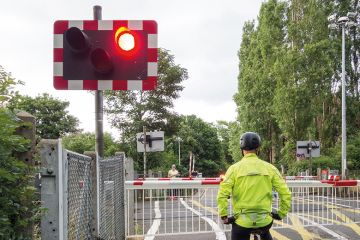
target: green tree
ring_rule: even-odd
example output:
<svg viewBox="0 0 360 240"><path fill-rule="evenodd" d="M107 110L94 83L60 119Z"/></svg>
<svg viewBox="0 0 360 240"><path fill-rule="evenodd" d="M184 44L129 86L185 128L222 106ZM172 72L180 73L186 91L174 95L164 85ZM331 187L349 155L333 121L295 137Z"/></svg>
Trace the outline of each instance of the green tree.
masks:
<svg viewBox="0 0 360 240"><path fill-rule="evenodd" d="M10 73L6 72L4 68L0 65L0 107L6 107L9 101L17 95L17 91L13 88L17 85L21 85L24 83L23 82L12 77Z"/></svg>
<svg viewBox="0 0 360 240"><path fill-rule="evenodd" d="M242 133L240 125L240 123L236 121L237 122L232 122L229 127L230 132L229 147L229 151L231 155L234 160L234 162L239 161L242 157L242 155L240 147L240 137Z"/></svg>
<svg viewBox="0 0 360 240"><path fill-rule="evenodd" d="M75 133L64 136L62 139L63 144L66 149L82 154L86 151L95 151L95 133L86 132L84 133ZM116 151L121 151L120 145L113 138L110 133L104 133L104 155L105 157L114 156Z"/></svg>
<svg viewBox="0 0 360 240"><path fill-rule="evenodd" d="M348 136L355 135L360 127L360 67L359 63L360 49L360 33L358 28L353 28L347 32L346 37L345 61L346 71L346 88L347 132ZM360 13L360 2L357 0L335 0L334 7L332 13L338 16L345 16L349 12ZM342 36L341 31L332 31L332 39L337 45L337 53L334 60L338 63L336 67L336 74L334 77L335 82L339 87L341 83L341 40ZM360 23L360 14L357 15L355 22Z"/></svg>
<svg viewBox="0 0 360 240"><path fill-rule="evenodd" d="M230 139L231 129L230 129L232 122L221 121L217 121L216 125L215 126L217 130L218 136L220 142L221 148L221 159L227 164L231 164L233 163L233 159L231 154L230 151Z"/></svg>
<svg viewBox="0 0 360 240"><path fill-rule="evenodd" d="M340 140L341 98L340 90L341 54L341 39L338 33L329 33L327 18L332 12L342 17L349 11L359 10L359 2L350 0L329 2L324 0L295 0L281 1L271 0L262 4L258 19L258 26L253 22L248 22L244 25L242 42L239 52L240 68L238 93L233 97L238 107L238 126L231 131L230 149L234 158L238 158L240 153L236 151L238 138L241 132L250 130L258 132L263 137L263 145L261 152L265 158L272 160L276 158L286 166L292 166L295 160L295 145L297 140L316 139L321 141L322 153L329 155L329 159L337 161L330 156L333 152L333 146ZM347 81L347 103L348 128L350 140L358 131L359 127L360 102L358 98L359 85L359 70L358 66L359 46L359 37L357 33L351 30L347 40L346 58L348 76Z"/></svg>
<svg viewBox="0 0 360 240"><path fill-rule="evenodd" d="M181 151L181 161L182 165L188 168L189 164L189 152L193 152L192 153L195 159L195 168L198 172L202 172L204 176L215 176L219 173L220 169L226 168L224 159L222 157L222 149L220 141L218 137L217 131L216 127L209 123L204 122L203 120L199 118L194 115L189 116L182 116L179 131L177 134L182 140Z"/></svg>
<svg viewBox="0 0 360 240"><path fill-rule="evenodd" d="M328 103L324 101L332 98L331 88L332 66L330 57L328 54L331 50L331 45L326 41L305 45L304 49L300 51L296 50L285 50L282 59L278 59L276 66L275 76L277 82L273 104L273 113L280 127L285 144L283 151L292 155L287 161L294 159L293 151L296 141L306 139L319 139L323 140L325 126L324 122L327 115L323 106ZM323 64L319 65L320 58Z"/></svg>
<svg viewBox="0 0 360 240"><path fill-rule="evenodd" d="M273 67L277 57L278 49L282 46L285 35L284 31L285 21L285 4L276 0L271 0L262 4L258 19L259 23L256 29L253 22L248 22L244 25L242 41L240 50L238 54L240 62L239 64L238 93L235 94L234 99L238 107L238 121L241 123L241 132L252 131L256 131L262 136L263 140L262 153L267 160L274 161L275 155L275 148L278 144L276 135L278 134L278 127L271 110L276 82L273 72Z"/></svg>
<svg viewBox="0 0 360 240"><path fill-rule="evenodd" d="M45 139L56 139L65 135L69 133L75 133L79 131L78 127L79 121L76 117L72 116L66 109L69 105L69 102L60 100L53 97L45 93L34 98L29 96L24 96L18 95L10 101L9 108L23 110L31 114L36 117L36 131L38 136Z"/></svg>
<svg viewBox="0 0 360 240"><path fill-rule="evenodd" d="M334 70L335 66L334 61L336 54L336 46L328 39L329 31L327 27L328 5L322 1L314 0L309 1L297 0L292 1L288 9L288 36L285 42L288 47L284 46L280 51L279 57L274 67L275 78L277 82L275 91L275 95L273 105L273 113L279 125L284 145L282 149L282 160L285 165L289 165L295 160L294 149L297 140L310 139L319 139L322 143L322 147L326 148L331 147L334 143L333 139L337 137L334 131L334 120L338 112L333 100L336 95L333 90Z"/></svg>

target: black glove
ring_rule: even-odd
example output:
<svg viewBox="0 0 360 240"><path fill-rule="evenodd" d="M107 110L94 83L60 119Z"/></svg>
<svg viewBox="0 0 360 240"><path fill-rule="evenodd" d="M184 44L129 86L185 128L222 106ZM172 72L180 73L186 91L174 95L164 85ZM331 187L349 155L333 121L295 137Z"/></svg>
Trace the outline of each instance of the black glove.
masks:
<svg viewBox="0 0 360 240"><path fill-rule="evenodd" d="M231 216L231 217L224 216L220 218L223 220L223 224L233 224L235 221L235 217Z"/></svg>
<svg viewBox="0 0 360 240"><path fill-rule="evenodd" d="M278 220L282 220L282 219L278 213L274 211L270 213L272 214L271 215L273 219Z"/></svg>
<svg viewBox="0 0 360 240"><path fill-rule="evenodd" d="M235 223L235 218L236 217L232 216L228 218L228 224L232 224Z"/></svg>

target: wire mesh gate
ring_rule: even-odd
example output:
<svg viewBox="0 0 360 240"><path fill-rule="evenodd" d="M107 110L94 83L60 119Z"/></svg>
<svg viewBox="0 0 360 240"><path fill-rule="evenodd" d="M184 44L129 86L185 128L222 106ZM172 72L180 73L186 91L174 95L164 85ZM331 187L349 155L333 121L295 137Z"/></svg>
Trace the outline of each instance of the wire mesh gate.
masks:
<svg viewBox="0 0 360 240"><path fill-rule="evenodd" d="M92 222L93 217L91 193L92 184L91 175L91 158L83 155L64 150L63 160L65 163L64 180L64 201L67 202L67 235L69 240L87 239L91 239L92 233Z"/></svg>
<svg viewBox="0 0 360 240"><path fill-rule="evenodd" d="M100 160L99 165L99 201L100 223L99 236L103 239L124 239L125 237L124 227L125 223L124 212L124 160L125 156L123 153L111 158Z"/></svg>
<svg viewBox="0 0 360 240"><path fill-rule="evenodd" d="M139 237L152 240L156 236L163 236L202 233L215 233L218 239L227 239L222 237L227 232L231 230L230 226L222 224L217 213L217 206L216 197L220 180L196 180L189 180L154 181L148 180L126 181L125 186L127 224L126 233L128 239ZM305 181L287 181L288 185L292 193L292 208L286 218L281 221L274 221L273 229L294 229L300 226L310 226L343 225L360 223L360 205L359 192L360 188L357 181L325 182L309 180ZM273 208L277 209L279 205L279 198L277 193L273 191ZM229 199L229 216L233 213ZM135 230L132 232L131 222Z"/></svg>

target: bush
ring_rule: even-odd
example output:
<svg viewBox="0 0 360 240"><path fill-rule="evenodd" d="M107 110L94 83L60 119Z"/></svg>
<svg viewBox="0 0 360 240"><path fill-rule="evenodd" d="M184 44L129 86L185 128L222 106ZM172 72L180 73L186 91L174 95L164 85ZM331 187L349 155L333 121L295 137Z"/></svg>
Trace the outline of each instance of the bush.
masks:
<svg viewBox="0 0 360 240"><path fill-rule="evenodd" d="M35 189L33 186L34 169L13 156L13 152L22 152L27 151L28 143L23 137L15 134L15 130L19 126L14 115L9 111L3 108L0 108L0 192L0 239L24 239L32 237L30 236L26 236L27 228L35 221L34 216L37 216L37 208L35 205Z"/></svg>

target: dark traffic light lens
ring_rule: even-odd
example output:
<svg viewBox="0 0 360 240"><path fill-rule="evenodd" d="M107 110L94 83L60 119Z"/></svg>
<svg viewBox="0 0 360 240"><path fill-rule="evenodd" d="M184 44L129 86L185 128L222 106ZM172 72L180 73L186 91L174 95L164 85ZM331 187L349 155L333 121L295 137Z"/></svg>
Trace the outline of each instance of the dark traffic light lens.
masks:
<svg viewBox="0 0 360 240"><path fill-rule="evenodd" d="M104 49L100 48L97 48L91 52L91 62L94 68L97 72L105 74L111 71L113 67L112 62L110 56Z"/></svg>
<svg viewBox="0 0 360 240"><path fill-rule="evenodd" d="M87 35L77 27L70 27L65 33L65 38L71 49L73 51L77 53L81 53L86 51L89 47L89 43Z"/></svg>

